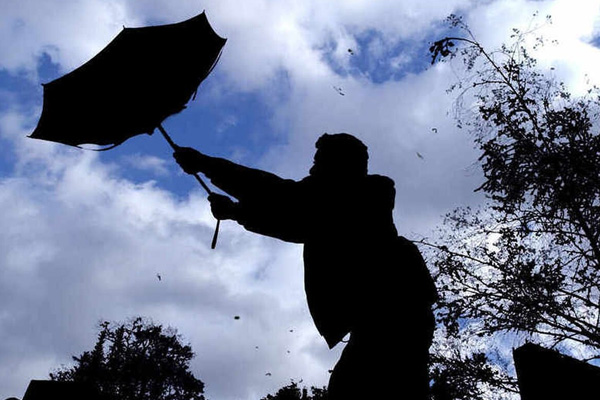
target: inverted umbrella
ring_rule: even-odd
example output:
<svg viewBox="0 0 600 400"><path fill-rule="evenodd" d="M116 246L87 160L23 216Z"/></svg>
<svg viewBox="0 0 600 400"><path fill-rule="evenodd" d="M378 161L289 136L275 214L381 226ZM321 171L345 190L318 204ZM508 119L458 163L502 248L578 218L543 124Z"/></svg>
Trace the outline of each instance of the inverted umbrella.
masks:
<svg viewBox="0 0 600 400"><path fill-rule="evenodd" d="M173 24L135 28L125 28L102 50L86 63L69 73L44 85L43 108L37 127L29 137L57 142L78 147L84 143L105 146L104 150L115 147L132 137L143 133L150 134L157 128L173 148L177 147L162 126L162 121L169 116L183 110L188 102L195 94L199 85L209 74L217 63L226 40L215 34L204 12L188 20ZM196 173L195 178L210 195L211 190ZM212 247L217 243L218 221Z"/></svg>

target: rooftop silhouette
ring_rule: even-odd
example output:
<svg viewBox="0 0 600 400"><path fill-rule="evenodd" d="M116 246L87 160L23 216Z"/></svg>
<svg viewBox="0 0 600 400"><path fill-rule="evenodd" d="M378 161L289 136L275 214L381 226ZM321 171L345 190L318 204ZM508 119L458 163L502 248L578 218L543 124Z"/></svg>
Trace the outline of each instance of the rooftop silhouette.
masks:
<svg viewBox="0 0 600 400"><path fill-rule="evenodd" d="M596 399L600 397L600 368L557 352L529 342L513 351L521 398L523 400L555 400L564 399L575 400Z"/></svg>

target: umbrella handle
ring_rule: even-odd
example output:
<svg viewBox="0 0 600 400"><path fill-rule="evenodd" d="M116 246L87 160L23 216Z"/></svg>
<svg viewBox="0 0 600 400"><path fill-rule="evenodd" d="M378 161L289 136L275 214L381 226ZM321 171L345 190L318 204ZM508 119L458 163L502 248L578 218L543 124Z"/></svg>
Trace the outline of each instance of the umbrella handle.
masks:
<svg viewBox="0 0 600 400"><path fill-rule="evenodd" d="M211 245L211 249L215 249L219 232L220 224L221 220L217 219L217 222L215 228Z"/></svg>
<svg viewBox="0 0 600 400"><path fill-rule="evenodd" d="M172 148L175 152L180 148L171 138L166 131L162 126L163 125L159 123L158 128L162 135ZM211 244L211 249L215 249L217 242L218 235L220 226L220 221L218 218ZM198 174L199 173L194 173L193 175L199 183L204 189L207 193L209 195L213 193L212 191L206 184Z"/></svg>

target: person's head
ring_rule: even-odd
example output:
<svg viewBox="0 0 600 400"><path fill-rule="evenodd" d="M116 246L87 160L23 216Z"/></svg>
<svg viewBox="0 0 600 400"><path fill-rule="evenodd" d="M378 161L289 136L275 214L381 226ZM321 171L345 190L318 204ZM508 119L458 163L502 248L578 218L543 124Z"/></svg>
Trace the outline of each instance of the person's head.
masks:
<svg viewBox="0 0 600 400"><path fill-rule="evenodd" d="M368 169L368 150L367 146L354 136L346 133L329 134L325 133L317 140L315 146L317 150L314 157L314 163L310 171L310 176L342 178L353 178L367 175Z"/></svg>

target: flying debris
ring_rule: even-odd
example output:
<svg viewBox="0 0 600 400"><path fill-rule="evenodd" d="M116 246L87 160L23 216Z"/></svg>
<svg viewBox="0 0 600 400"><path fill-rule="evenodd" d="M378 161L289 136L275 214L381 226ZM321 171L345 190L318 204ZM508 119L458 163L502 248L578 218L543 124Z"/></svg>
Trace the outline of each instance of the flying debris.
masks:
<svg viewBox="0 0 600 400"><path fill-rule="evenodd" d="M156 276L159 281L162 281L162 278L160 274L158 273L157 272Z"/></svg>
<svg viewBox="0 0 600 400"><path fill-rule="evenodd" d="M332 86L336 92L342 96L345 96L345 93L343 91L341 87Z"/></svg>

